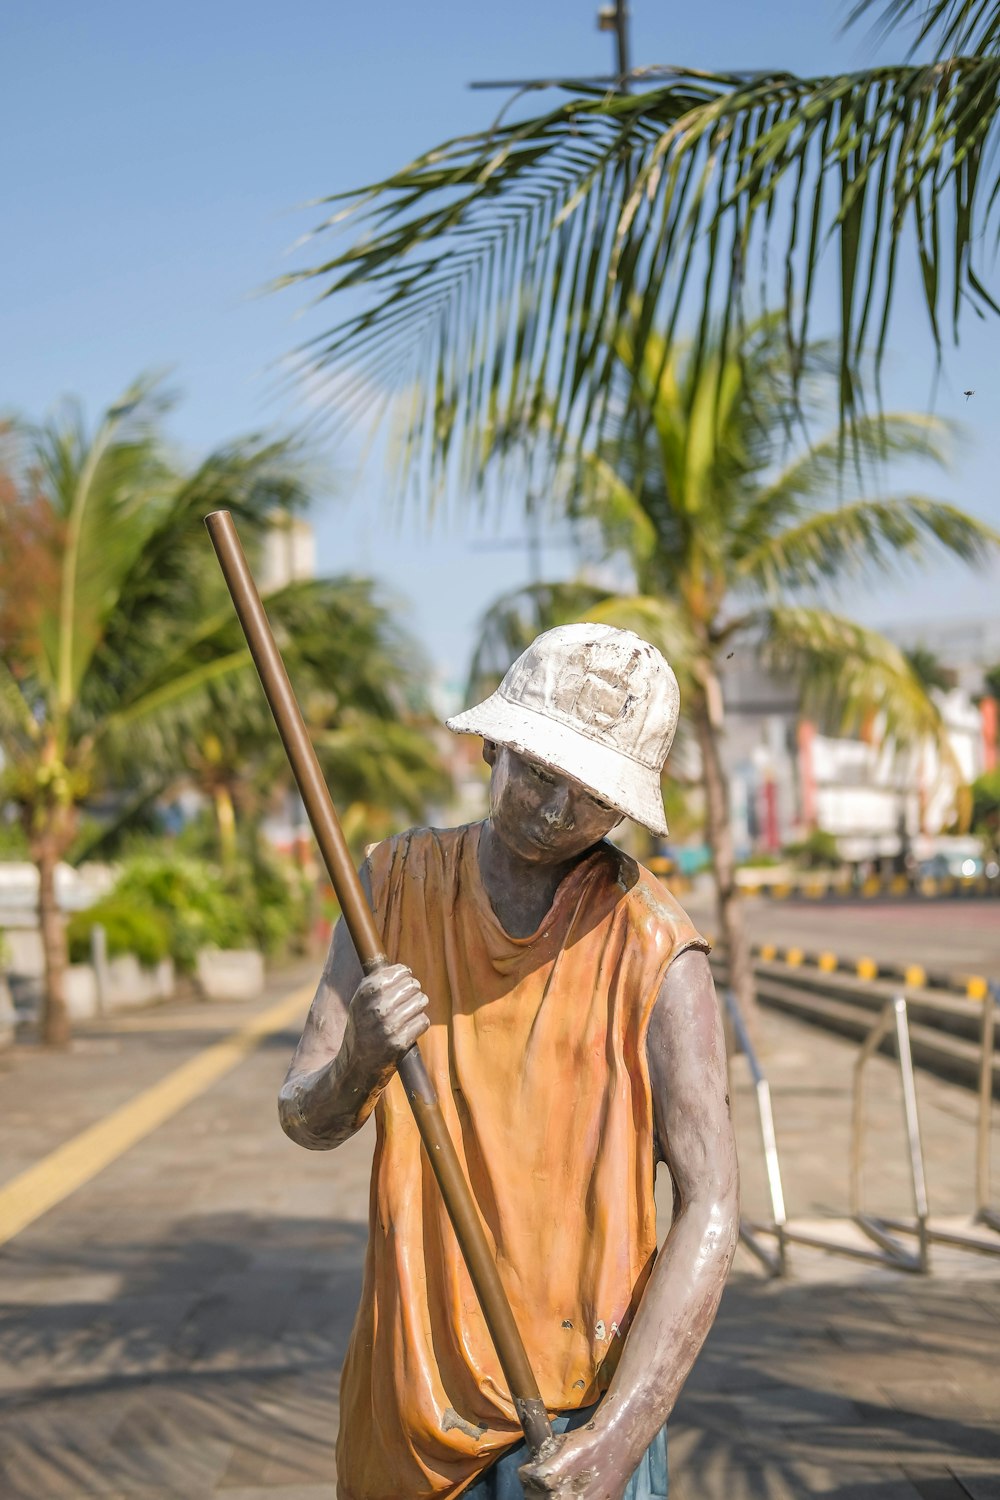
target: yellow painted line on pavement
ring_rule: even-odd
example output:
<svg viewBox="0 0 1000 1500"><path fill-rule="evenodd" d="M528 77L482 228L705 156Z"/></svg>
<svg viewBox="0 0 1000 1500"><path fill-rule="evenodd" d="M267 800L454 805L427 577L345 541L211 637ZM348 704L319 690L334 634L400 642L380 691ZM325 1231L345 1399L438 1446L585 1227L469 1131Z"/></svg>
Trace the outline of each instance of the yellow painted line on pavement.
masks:
<svg viewBox="0 0 1000 1500"><path fill-rule="evenodd" d="M88 1027L86 1032L77 1033L82 1036L92 1035L95 1030L103 1034L106 1027L115 1034L148 1032L211 1031L218 1033L226 1033L232 1030L234 1017L224 1018L219 1015L215 1006L209 1005L198 1013L134 1015L115 1016L109 1021L107 1017L99 1017L97 1025Z"/></svg>
<svg viewBox="0 0 1000 1500"><path fill-rule="evenodd" d="M242 1061L263 1040L303 1013L312 996L313 986L300 988L258 1014L246 1025L198 1053L142 1093L84 1131L0 1188L0 1245L7 1242L166 1121Z"/></svg>

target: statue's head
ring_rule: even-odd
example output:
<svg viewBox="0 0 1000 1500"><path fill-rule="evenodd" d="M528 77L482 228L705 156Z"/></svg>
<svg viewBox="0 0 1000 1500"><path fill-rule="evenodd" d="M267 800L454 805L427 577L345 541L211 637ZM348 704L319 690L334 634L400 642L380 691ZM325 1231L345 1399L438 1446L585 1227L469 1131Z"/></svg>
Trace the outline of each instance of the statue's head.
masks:
<svg viewBox="0 0 1000 1500"><path fill-rule="evenodd" d="M540 635L512 665L495 693L480 704L446 721L454 732L481 734L486 742L485 756L491 767L491 819L506 841L519 836L542 858L567 858L604 836L625 815L661 836L667 833L659 780L678 723L679 695L676 678L659 651L633 633L606 625L581 623L557 627Z"/></svg>

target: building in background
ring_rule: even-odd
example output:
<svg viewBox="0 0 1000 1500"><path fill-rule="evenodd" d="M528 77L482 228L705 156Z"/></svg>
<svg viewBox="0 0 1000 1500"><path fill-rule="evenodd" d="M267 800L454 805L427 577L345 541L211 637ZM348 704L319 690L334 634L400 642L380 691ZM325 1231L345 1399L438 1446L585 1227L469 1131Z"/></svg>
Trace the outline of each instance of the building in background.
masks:
<svg viewBox="0 0 1000 1500"><path fill-rule="evenodd" d="M884 632L904 649L928 648L949 672L955 686L935 693L947 726L954 764L943 766L930 743L894 755L880 741L877 721L866 738L847 738L822 733L799 713L799 684L767 673L753 647L739 647L726 665L723 681L725 712L724 758L730 778L734 835L739 857L776 853L818 828L835 835L842 858L851 863L897 863L930 858L937 838L954 823L957 789L995 766L997 754L997 705L984 691L984 673L1000 661L1000 621L972 621L935 628L932 639L922 627L895 628Z"/></svg>
<svg viewBox="0 0 1000 1500"><path fill-rule="evenodd" d="M281 511L275 512L270 530L265 541L258 566L259 591L265 596L292 583L313 579L316 575L316 548L313 527L304 519ZM304 870L315 875L315 860L311 833L305 808L297 789L292 788L283 799L283 806L264 819L261 824L263 832L279 851L294 857Z"/></svg>
<svg viewBox="0 0 1000 1500"><path fill-rule="evenodd" d="M313 527L302 518L283 512L276 512L262 551L258 569L258 580L261 593L265 594L284 587L290 583L312 579L316 577L316 548Z"/></svg>

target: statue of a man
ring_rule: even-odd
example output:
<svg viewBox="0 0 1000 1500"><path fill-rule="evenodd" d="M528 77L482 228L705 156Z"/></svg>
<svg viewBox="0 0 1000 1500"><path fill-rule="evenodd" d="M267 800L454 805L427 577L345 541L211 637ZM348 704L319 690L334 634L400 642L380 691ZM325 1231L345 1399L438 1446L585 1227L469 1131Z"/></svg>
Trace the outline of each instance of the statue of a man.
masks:
<svg viewBox="0 0 1000 1500"><path fill-rule="evenodd" d="M659 881L605 839L624 815L666 835L660 777L676 726L679 698L675 677L658 651L629 631L581 623L547 631L514 663L496 694L448 723L455 732L481 734L491 774L489 818L453 830L418 829L388 840L373 850L362 872L393 966L365 980L341 923L280 1098L282 1126L309 1149L336 1148L376 1112L369 1241L362 1295L341 1381L337 1467L339 1500L409 1500L413 1497L573 1496L575 1500L650 1500L668 1493L664 1424L714 1318L738 1235L738 1191L721 1024L703 939ZM418 1040L496 1255L499 1272L558 1439L552 1454L531 1462L497 1358L394 1066L401 1054ZM667 1163L673 1184L674 1220L661 1250L656 1247L654 1178L657 1161Z"/></svg>

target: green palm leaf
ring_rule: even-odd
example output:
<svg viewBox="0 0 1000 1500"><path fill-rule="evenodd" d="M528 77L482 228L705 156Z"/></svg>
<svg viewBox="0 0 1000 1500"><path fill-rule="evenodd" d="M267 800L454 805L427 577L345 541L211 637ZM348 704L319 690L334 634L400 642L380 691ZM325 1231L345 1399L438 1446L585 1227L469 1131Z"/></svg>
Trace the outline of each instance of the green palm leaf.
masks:
<svg viewBox="0 0 1000 1500"><path fill-rule="evenodd" d="M606 590L582 581L570 581L532 585L501 596L485 613L480 621L467 686L467 698L472 703L495 689L512 661L541 632L578 619L608 596Z"/></svg>
<svg viewBox="0 0 1000 1500"><path fill-rule="evenodd" d="M930 740L961 786L963 780L941 711L901 649L881 634L831 612L814 607L775 605L756 616L765 661L777 673L794 673L803 684L803 708L836 732L854 731L877 715L885 741L900 748Z"/></svg>
<svg viewBox="0 0 1000 1500"><path fill-rule="evenodd" d="M842 413L853 416L862 349L871 337L881 353L887 342L899 246L907 233L917 246L931 337L940 345L946 321L957 331L963 300L983 309L997 309L977 267L985 234L996 221L996 177L981 170L997 138L1000 58L971 55L935 65L886 68L819 78L675 73L637 94L578 94L543 115L449 142L349 200L336 222L357 225L349 246L287 279L317 279L326 297L363 286L366 305L302 351L309 362L341 371L349 394L345 410L352 421L367 391L406 393L404 453L413 479L428 456L439 481L457 448L475 468L474 434L499 410L528 414L554 398L559 421L581 433L600 418L610 356L620 329L629 325L639 363L651 330L671 341L682 314L694 320L701 349L717 312L732 337L746 320L748 267L766 252L783 267L784 324L795 359L804 358L817 266L826 253L841 266L840 395Z"/></svg>
<svg viewBox="0 0 1000 1500"><path fill-rule="evenodd" d="M850 23L858 20L879 6L882 12L880 19L883 30L889 31L912 21L916 31L913 44L914 52L926 41L936 38L938 56L966 53L983 55L1000 51L1000 9L986 0L911 0L860 0L849 16Z"/></svg>
<svg viewBox="0 0 1000 1500"><path fill-rule="evenodd" d="M928 461L942 467L946 465L948 441L953 431L946 422L929 414L894 412L859 417L852 427L852 474L845 475L844 446L839 430L827 435L787 462L776 475L757 486L752 504L747 510L741 524L752 543L762 532L797 516L820 496L841 490L847 478L879 480L881 470L893 459Z"/></svg>
<svg viewBox="0 0 1000 1500"><path fill-rule="evenodd" d="M0 455L0 720L4 743L4 793L30 831L33 856L48 877L73 844L79 812L104 795L118 812L113 838L166 787L188 780L229 801L233 784L251 785L256 768L273 757L278 742L240 628L201 520L209 509L231 510L252 558L259 554L275 519L305 504L309 477L298 451L289 443L253 437L212 454L190 474L170 463L158 424L164 405L155 388L139 384L90 433L76 411L36 430L3 431ZM387 758L358 783L373 802L383 793L410 813L445 782L434 749L424 745L416 719L426 673L390 608L364 580L319 579L278 589L266 598L275 628L315 722L325 731L352 724L354 751L375 764L380 742ZM48 1040L65 1040L68 1023L61 992L61 927L50 902L44 910L50 994L42 1026ZM288 786L281 762L268 776L268 791ZM96 847L90 832L78 848Z"/></svg>
<svg viewBox="0 0 1000 1500"><path fill-rule="evenodd" d="M735 579L774 595L787 588L815 587L845 575L888 574L902 566L924 562L929 545L936 543L956 558L971 564L983 564L1000 544L1000 533L952 505L915 495L884 500L857 500L832 510L814 514L763 539L741 557Z"/></svg>

